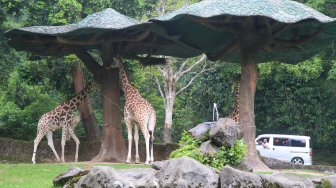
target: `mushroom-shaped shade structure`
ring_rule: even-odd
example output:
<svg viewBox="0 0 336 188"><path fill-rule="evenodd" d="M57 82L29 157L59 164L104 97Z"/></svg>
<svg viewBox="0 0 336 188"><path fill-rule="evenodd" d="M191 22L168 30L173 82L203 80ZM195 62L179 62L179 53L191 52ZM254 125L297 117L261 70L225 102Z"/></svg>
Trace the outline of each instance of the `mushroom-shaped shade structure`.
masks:
<svg viewBox="0 0 336 188"><path fill-rule="evenodd" d="M99 12L95 13L88 16L84 19L76 23L67 25L57 26L35 26L12 29L5 33L6 37L10 39L8 43L17 50L22 51L29 51L35 54L42 55L61 56L75 53L71 49L71 45L80 46L85 50L94 49L103 50L106 44L114 44L118 43L118 49L114 49L113 54L130 57L140 54L146 54L150 55L161 54L175 55L181 57L186 57L198 55L202 52L182 43L176 43L171 41L177 41L178 36L169 36L165 34L165 30L159 27L155 24L145 23L141 23L134 19L121 14L113 9L109 8Z"/></svg>
<svg viewBox="0 0 336 188"><path fill-rule="evenodd" d="M152 64L165 63L164 59L150 57L154 54L163 54L174 55L184 57L198 55L202 52L182 43L178 43L177 36L165 35L165 29L158 26L152 23L141 23L110 8L99 12L95 13L76 23L62 26L34 26L9 30L5 35L9 39L8 43L18 50L30 51L35 54L42 55L61 56L69 54L76 54L83 62L88 69L94 76L95 80L100 84L103 98L103 129L101 151L94 160L101 161L111 161L118 162L125 161L127 152L122 138L121 125L120 100L119 72L115 65L114 61L121 61L121 58L133 58L140 59L143 64ZM87 50L94 49L100 51L101 57L103 64L99 63ZM147 56L138 56L143 54L147 54Z"/></svg>
<svg viewBox="0 0 336 188"><path fill-rule="evenodd" d="M241 77L239 103L240 123L242 126L244 134L244 139L248 146L248 153L245 161L255 169L264 169L266 168L257 156L254 143L255 135L254 106L254 99L257 77L256 64L263 62L276 61L294 64L312 56L336 40L336 20L298 2L287 0L206 0L180 9L171 13L149 20L165 28L168 34L173 36L180 35L179 40L187 45L200 50L206 54L210 60L226 59L235 62L240 62L241 66Z"/></svg>

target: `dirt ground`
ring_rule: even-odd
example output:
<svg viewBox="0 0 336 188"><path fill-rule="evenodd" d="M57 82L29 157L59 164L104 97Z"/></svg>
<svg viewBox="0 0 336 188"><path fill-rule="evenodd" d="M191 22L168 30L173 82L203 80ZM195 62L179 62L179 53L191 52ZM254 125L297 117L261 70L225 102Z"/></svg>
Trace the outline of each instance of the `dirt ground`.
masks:
<svg viewBox="0 0 336 188"><path fill-rule="evenodd" d="M31 163L31 159L33 150L33 141L21 141L15 140L8 138L0 138L0 162L19 163L17 162L26 163ZM96 156L99 152L101 143L99 141L93 142L89 142L81 139L79 150L79 161L89 161ZM44 139L40 144L37 151L36 158L36 163L46 163L44 162L52 163L57 162L55 157L47 143L48 142ZM154 144L154 160L163 160L167 159L171 151L175 150L179 146L176 144ZM70 162L74 161L75 151L75 143L72 139L66 143L65 150L65 158L66 162ZM145 161L145 143L139 143L139 147L140 161L143 162ZM55 148L60 156L61 150L61 141L57 138L54 142ZM132 148L132 155L134 158L135 152L135 148ZM125 141L124 143L126 144L129 142Z"/></svg>

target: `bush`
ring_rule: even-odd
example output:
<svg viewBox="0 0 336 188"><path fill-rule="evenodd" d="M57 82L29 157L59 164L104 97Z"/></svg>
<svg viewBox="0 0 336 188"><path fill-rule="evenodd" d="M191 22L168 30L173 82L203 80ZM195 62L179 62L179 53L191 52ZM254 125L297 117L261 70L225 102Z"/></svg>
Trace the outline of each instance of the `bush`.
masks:
<svg viewBox="0 0 336 188"><path fill-rule="evenodd" d="M241 161L246 155L247 150L247 146L243 142L242 140L237 140L232 148L225 148L223 145L220 149L216 154L209 156L204 155L200 152L199 147L202 142L195 139L191 136L185 131L184 131L180 140L179 143L180 148L174 151L170 154L169 158L178 158L183 156L187 156L192 158L202 163L203 164L208 165L215 168L220 169L226 165L234 165L232 166L238 165Z"/></svg>

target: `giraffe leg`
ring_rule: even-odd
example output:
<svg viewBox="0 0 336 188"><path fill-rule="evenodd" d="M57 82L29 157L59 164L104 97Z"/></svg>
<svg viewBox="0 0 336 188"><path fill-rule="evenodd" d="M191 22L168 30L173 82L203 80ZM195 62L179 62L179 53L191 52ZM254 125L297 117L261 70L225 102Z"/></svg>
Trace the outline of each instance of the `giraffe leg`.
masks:
<svg viewBox="0 0 336 188"><path fill-rule="evenodd" d="M156 123L156 114L154 110L155 109L153 109L150 116L148 122L149 120L148 127L147 126L150 138L149 140L150 148L149 146L150 150L150 154L151 156L150 161L151 163L154 162L153 148L154 136L154 130Z"/></svg>
<svg viewBox="0 0 336 188"><path fill-rule="evenodd" d="M125 117L125 122L128 134L128 153L126 163L131 163L131 158L132 142L132 131L131 122L129 118Z"/></svg>
<svg viewBox="0 0 336 188"><path fill-rule="evenodd" d="M76 143L76 151L75 158L75 162L78 162L78 154L80 141L79 140L75 134L73 130L74 129L69 128L68 131L69 131L68 134L70 134L72 138L73 138Z"/></svg>
<svg viewBox="0 0 336 188"><path fill-rule="evenodd" d="M137 124L134 128L134 138L135 144L136 154L135 159L136 157L135 163L138 163L136 164L140 163L138 148L139 138L138 126Z"/></svg>
<svg viewBox="0 0 336 188"><path fill-rule="evenodd" d="M37 148L41 140L45 135L46 134L46 130L39 130L37 135L34 141L34 146L32 159L32 163L35 164L36 164L36 160L35 162Z"/></svg>
<svg viewBox="0 0 336 188"><path fill-rule="evenodd" d="M147 129L147 126L146 125L141 127L145 140L146 146L146 160L145 164L149 164L150 162L149 147L149 141L150 137L149 133Z"/></svg>
<svg viewBox="0 0 336 188"><path fill-rule="evenodd" d="M68 133L67 134L67 130L66 125L63 129L62 127L62 141L61 139L62 154L61 159L63 163L65 163L64 156L64 152L66 140L66 137Z"/></svg>
<svg viewBox="0 0 336 188"><path fill-rule="evenodd" d="M54 147L53 140L53 132L50 130L48 130L47 133L46 137L47 137L49 147L51 148L58 162L60 161L60 159Z"/></svg>
<svg viewBox="0 0 336 188"><path fill-rule="evenodd" d="M153 132L151 131L149 131L150 137L150 142L149 143L151 147L150 148L150 157L151 155L150 159L150 163L154 162L153 149L153 143L154 139Z"/></svg>

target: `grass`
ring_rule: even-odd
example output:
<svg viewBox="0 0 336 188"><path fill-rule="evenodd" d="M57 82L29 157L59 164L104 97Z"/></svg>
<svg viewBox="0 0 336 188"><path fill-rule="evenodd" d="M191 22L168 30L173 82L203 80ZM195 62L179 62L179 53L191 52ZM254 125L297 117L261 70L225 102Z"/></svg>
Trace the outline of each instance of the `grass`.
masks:
<svg viewBox="0 0 336 188"><path fill-rule="evenodd" d="M147 168L150 166L142 165L115 164L89 164L91 163L83 164L80 163L76 164L34 164L36 165L30 164L0 164L0 187L3 188L49 188L53 187L53 180L57 175L66 171L70 168L75 166L79 167L83 169L89 169L95 166L110 166L117 169L136 168Z"/></svg>

